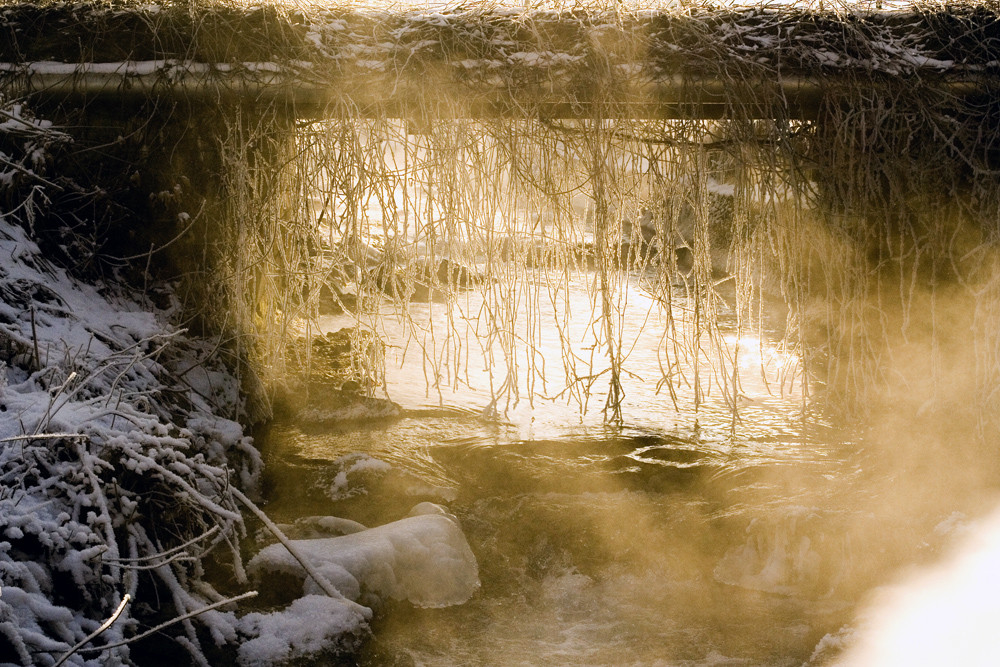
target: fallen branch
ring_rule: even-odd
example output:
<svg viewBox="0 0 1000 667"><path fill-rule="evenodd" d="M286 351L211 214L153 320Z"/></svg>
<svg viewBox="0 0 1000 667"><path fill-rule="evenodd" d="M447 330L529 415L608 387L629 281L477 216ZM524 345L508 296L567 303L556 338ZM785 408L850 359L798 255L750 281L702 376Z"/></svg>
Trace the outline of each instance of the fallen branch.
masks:
<svg viewBox="0 0 1000 667"><path fill-rule="evenodd" d="M249 591L240 595L230 598L225 599L179 616L154 627L146 631L128 639L101 647L94 647L82 650L81 652L97 653L129 644L143 639L172 625L189 619L193 617L226 605L255 597L259 594L257 591Z"/></svg>

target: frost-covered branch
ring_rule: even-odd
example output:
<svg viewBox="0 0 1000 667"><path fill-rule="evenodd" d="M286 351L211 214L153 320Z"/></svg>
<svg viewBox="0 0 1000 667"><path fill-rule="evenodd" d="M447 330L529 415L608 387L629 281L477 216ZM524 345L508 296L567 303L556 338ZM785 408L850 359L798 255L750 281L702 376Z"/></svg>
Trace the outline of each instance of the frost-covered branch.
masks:
<svg viewBox="0 0 1000 667"><path fill-rule="evenodd" d="M75 645L57 661L53 667L58 667L64 663L75 653L88 643L100 635L109 628L121 615L131 599L130 594L125 594L118 606L109 619L106 621L96 630Z"/></svg>
<svg viewBox="0 0 1000 667"><path fill-rule="evenodd" d="M100 647L96 647L84 650L91 652L101 652L131 644L161 631L177 623L183 622L210 611L258 596L257 590L248 592L210 604L164 622L126 640Z"/></svg>
<svg viewBox="0 0 1000 667"><path fill-rule="evenodd" d="M344 599L343 595L312 565L307 557L300 553L290 540L286 537L277 525L272 521L248 498L238 490L234 489L232 494L258 518L289 552L323 591L330 597L336 599ZM345 601L359 610L363 607L346 599Z"/></svg>

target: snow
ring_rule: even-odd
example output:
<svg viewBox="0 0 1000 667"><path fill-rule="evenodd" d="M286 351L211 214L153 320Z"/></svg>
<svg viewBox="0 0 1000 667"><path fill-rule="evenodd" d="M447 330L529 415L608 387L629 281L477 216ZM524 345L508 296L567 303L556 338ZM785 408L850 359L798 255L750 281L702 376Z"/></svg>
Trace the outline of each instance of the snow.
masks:
<svg viewBox="0 0 1000 667"><path fill-rule="evenodd" d="M516 52L509 55L508 58L509 63L532 67L553 67L559 65L570 65L582 59L582 56L575 56L564 53L557 53L549 51L542 52Z"/></svg>
<svg viewBox="0 0 1000 667"><path fill-rule="evenodd" d="M236 570L241 567L236 546L245 531L226 489L235 481L252 488L261 467L260 457L233 417L239 396L238 382L202 351L215 348L215 341L195 341L170 322L173 305L155 311L145 298L112 281L96 280L90 285L49 261L33 237L30 221L46 213L45 170L57 162L49 152L71 140L46 121L27 117L20 106L0 106L0 134L26 136L21 153L4 156L8 165L31 168L44 185L20 185L20 177L0 178L3 197L14 205L0 215L0 429L0 647L13 651L0 657L2 664L51 665L73 645L97 629L127 592L148 610L154 601L138 594L140 577L154 577L146 586L158 590L157 613L183 614L221 599L192 564L208 548L229 545ZM217 375L217 403L209 405L175 371L197 366ZM70 657L69 665L128 664L128 647L108 652L87 648ZM205 613L195 621L213 637L234 636L232 611ZM112 644L134 634L142 616L132 605L102 636ZM194 662L205 661L196 642L186 641ZM177 303L165 286L149 285L170 304Z"/></svg>
<svg viewBox="0 0 1000 667"><path fill-rule="evenodd" d="M294 523L279 526L286 535L300 539L312 538L329 537L333 534L338 534L342 535L367 530L366 526L355 521L333 516L312 516L297 518Z"/></svg>
<svg viewBox="0 0 1000 667"><path fill-rule="evenodd" d="M370 529L358 523L334 517L307 517L286 528L303 534L342 532L342 536L290 540L295 552L327 579L344 597L325 596L318 584L307 576L300 562L280 543L263 548L248 564L248 573L262 584L275 574L293 575L303 582L303 594L282 610L249 613L239 620L236 628L243 640L238 653L239 663L247 667L263 666L350 649L368 634L373 610L356 602L372 605L389 599L404 600L421 607L442 607L465 603L479 588L478 565L456 518L439 505L424 502L414 507L406 518ZM361 459L359 465L380 468L376 459Z"/></svg>
<svg viewBox="0 0 1000 667"><path fill-rule="evenodd" d="M386 68L386 62L380 60L364 59L359 59L354 62L359 68L372 70L375 71L384 71Z"/></svg>
<svg viewBox="0 0 1000 667"><path fill-rule="evenodd" d="M863 621L854 638L854 644L836 664L842 667L900 667L916 665L961 665L965 667L989 667L1000 664L1000 648L995 639L1000 620L1000 507L993 514L965 533L951 556L943 562L913 575L907 580L881 590L862 617Z"/></svg>
<svg viewBox="0 0 1000 667"><path fill-rule="evenodd" d="M342 468L335 475L333 483L330 488L328 494L333 500L341 500L364 492L364 488L357 485L349 487L349 476L359 473L368 473L381 474L390 471L392 466L385 462L364 454L352 454L339 459L334 463Z"/></svg>
<svg viewBox="0 0 1000 667"><path fill-rule="evenodd" d="M238 653L239 664L248 667L264 667L315 654L333 647L347 648L349 643L367 630L369 617L359 611L357 605L352 605L345 601L320 594L305 596L296 600L284 611L273 613L250 613L239 620L238 629L243 635L252 638L241 644Z"/></svg>
<svg viewBox="0 0 1000 667"><path fill-rule="evenodd" d="M390 599L408 601L418 607L442 607L461 604L469 600L479 587L478 565L456 518L436 504L422 503L413 508L408 517L377 527L333 538L293 540L294 547L347 598L360 601L363 595L372 596L378 601ZM295 575L304 581L304 592L309 595L321 592L316 583L307 578L298 561L279 543L260 551L248 564L248 573L259 580L274 572Z"/></svg>
<svg viewBox="0 0 1000 667"><path fill-rule="evenodd" d="M735 192L735 184L730 184L720 183L712 178L708 178L707 187L708 192L721 196L730 197L734 196Z"/></svg>
<svg viewBox="0 0 1000 667"><path fill-rule="evenodd" d="M349 11L314 8L293 10L303 44L319 68L367 52L370 56L357 63L362 70L386 71L418 51L447 60L452 37L469 48L457 50L456 55L512 51L507 65L556 68L577 63L585 67L587 60L581 56L597 44L606 43L612 61L627 61L636 55L628 40L653 28L648 50L654 61L660 56L687 52L693 60L717 62L722 80L728 78L724 70L733 64L754 63L787 68L804 67L809 71L838 69L895 74L950 71L973 72L984 65L976 60L988 54L988 49L965 48L961 58L949 59L952 49L937 44L947 23L940 27L906 8L913 20L905 24L890 18L894 12L868 9L853 16L842 14L842 23L798 29L809 22L793 10L720 8L685 11L691 26L701 34L696 47L683 42L684 32L655 30L658 19L678 15L678 7L629 6L623 13L592 12L580 21L579 35L562 54L544 53L554 40L549 37L552 23L573 26L575 19L555 10L504 3L468 8L441 3L375 8L352 3ZM165 67L163 60L131 63L116 62L87 64L88 71L134 75L151 74ZM68 63L35 63L31 72L66 75L81 72ZM152 21L160 10L154 4L133 8ZM275 63L243 64L244 69L270 71ZM187 62L182 66L192 73L213 65ZM860 19L869 23L864 31L847 27ZM0 69L23 71L20 64L0 63ZM432 7L447 8L447 12L430 11ZM970 33L979 26L971 20ZM469 68L468 60L456 66Z"/></svg>

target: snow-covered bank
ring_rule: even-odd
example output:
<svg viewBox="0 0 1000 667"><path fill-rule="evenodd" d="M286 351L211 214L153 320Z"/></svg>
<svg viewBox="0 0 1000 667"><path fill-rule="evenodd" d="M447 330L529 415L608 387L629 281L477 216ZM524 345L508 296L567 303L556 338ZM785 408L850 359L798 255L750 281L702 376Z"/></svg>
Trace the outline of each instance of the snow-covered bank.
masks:
<svg viewBox="0 0 1000 667"><path fill-rule="evenodd" d="M170 310L156 310L114 284L86 285L45 259L37 244L9 215L0 218L0 466L0 654L6 664L51 665L100 625L127 593L133 601L109 629L69 658L69 664L128 664L131 648L100 649L145 631L155 618L179 617L225 599L205 581L201 559L210 552L237 572L242 571L237 544L244 532L242 516L228 491L230 483L252 488L260 469L260 458L239 424L228 419L240 398L237 383L217 361L206 360L212 347L170 324ZM200 646L207 637L220 644L233 635L233 611L215 610L201 615L198 625L187 620L168 629L196 660L205 661Z"/></svg>
<svg viewBox="0 0 1000 667"><path fill-rule="evenodd" d="M182 617L226 600L207 580L201 559L209 555L232 572L237 588L249 590L238 544L247 534L230 484L252 489L261 467L261 458L239 424L220 415L234 413L240 397L236 380L219 365L205 360L210 347L169 324L169 311L151 311L121 289L83 284L47 261L22 228L0 218L0 254L11 259L0 268L0 347L5 353L0 369L0 514L3 518L0 570L0 664L52 665L99 626L127 593L133 602L106 632L71 655L69 665L140 664L125 642L148 630L154 616ZM311 588L280 613L237 615L235 604L224 605L167 628L197 664L208 664L212 651L237 651L242 664L279 664L282 660L352 646L367 633L372 610L349 600L368 590L367 604L386 598L406 599L418 605L443 606L464 602L479 587L476 562L455 519L431 507L419 507L409 519L340 538L295 541L347 597L326 597ZM293 557L278 543L250 561L250 574L297 568ZM303 636L302 617L322 615L323 623L310 622Z"/></svg>
<svg viewBox="0 0 1000 667"><path fill-rule="evenodd" d="M99 210L104 188L79 185L58 166L75 144L73 137L18 105L0 106L0 663L6 665L111 665L140 663L144 648L134 642L154 632L169 656L199 664L236 637L235 601L252 595L243 572L238 542L245 534L242 515L231 493L233 487L254 488L262 459L236 419L242 399L238 382L217 356L219 342L190 336L174 323L181 309L170 287L149 280L142 290L133 289L107 272L89 273L86 281L52 260L53 255L85 265L86 236L100 234L98 222L80 218L81 212ZM231 575L224 594L208 581L205 563ZM48 231L46 248L39 246L39 226ZM101 632L102 623L120 612Z"/></svg>
<svg viewBox="0 0 1000 667"><path fill-rule="evenodd" d="M104 194L101 187L81 187L57 167L60 154L73 146L74 138L16 105L0 106L0 666L102 665L280 663L283 659L342 651L368 636L373 602L390 597L438 607L463 602L478 588L477 565L456 520L437 511L335 540L326 554L307 553L325 571L341 564L351 574L321 588L325 597L307 588L280 613L250 613L245 601L255 594L240 552L248 536L242 512L248 508L284 542L289 543L242 491L253 496L262 468L261 456L237 419L251 412L223 342L206 333L194 336L178 324L186 314L173 285L156 281L145 255L137 255L145 264L140 287L120 277L128 271L120 257L102 270L69 269L75 245L61 241L100 232L98 222L75 215ZM266 548L254 563L276 563L291 556L282 544ZM67 193L79 206L70 216L53 201ZM324 419L341 407L340 393L328 398ZM307 637L297 627L303 614L311 617ZM68 218L76 221L77 229L62 229ZM362 589L371 595L354 603Z"/></svg>

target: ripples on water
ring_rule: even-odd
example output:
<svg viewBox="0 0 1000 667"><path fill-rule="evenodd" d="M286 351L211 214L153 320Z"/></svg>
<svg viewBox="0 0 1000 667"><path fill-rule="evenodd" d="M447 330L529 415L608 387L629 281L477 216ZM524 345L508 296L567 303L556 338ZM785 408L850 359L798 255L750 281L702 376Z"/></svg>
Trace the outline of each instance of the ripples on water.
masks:
<svg viewBox="0 0 1000 667"><path fill-rule="evenodd" d="M844 562L816 550L819 542L845 539L826 505L850 482L850 464L833 456L792 457L798 474L789 477L772 441L754 461L751 442L737 444L690 433L685 437L636 432L583 433L545 440L512 440L505 428L470 418L415 416L380 426L340 432L306 431L291 425L277 426L269 439L283 449L269 464L276 493L268 508L273 517L284 522L308 514L332 514L374 525L396 519L424 500L445 504L458 515L480 564L483 590L465 606L440 610L416 610L404 604L389 605L374 628L376 638L361 658L368 664L669 664L802 664L820 638L842 621L845 604L834 587Z"/></svg>

